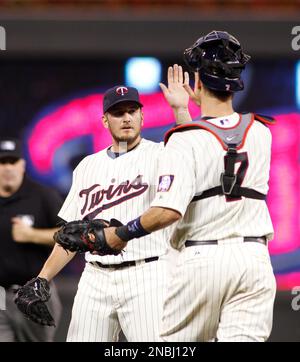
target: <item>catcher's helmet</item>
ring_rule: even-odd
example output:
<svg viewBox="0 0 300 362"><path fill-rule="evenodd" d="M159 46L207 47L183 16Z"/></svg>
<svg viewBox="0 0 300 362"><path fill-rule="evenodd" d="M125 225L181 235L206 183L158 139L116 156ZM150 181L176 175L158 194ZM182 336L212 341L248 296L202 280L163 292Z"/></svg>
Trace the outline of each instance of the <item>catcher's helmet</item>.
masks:
<svg viewBox="0 0 300 362"><path fill-rule="evenodd" d="M200 78L206 87L213 90L235 92L243 89L244 85L240 75L246 64L250 59L250 56L242 52L241 45L237 39L225 31L213 31L208 34L200 38L189 48L184 51L184 59L186 63L191 69L193 71L199 71Z"/></svg>

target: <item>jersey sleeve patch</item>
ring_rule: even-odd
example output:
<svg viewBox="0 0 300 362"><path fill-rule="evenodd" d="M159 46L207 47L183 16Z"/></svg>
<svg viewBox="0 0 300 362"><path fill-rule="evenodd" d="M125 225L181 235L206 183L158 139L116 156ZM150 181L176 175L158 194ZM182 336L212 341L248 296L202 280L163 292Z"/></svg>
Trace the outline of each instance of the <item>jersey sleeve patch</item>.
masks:
<svg viewBox="0 0 300 362"><path fill-rule="evenodd" d="M159 183L158 187L157 192L168 192L170 189L174 179L174 175L163 175L159 177Z"/></svg>

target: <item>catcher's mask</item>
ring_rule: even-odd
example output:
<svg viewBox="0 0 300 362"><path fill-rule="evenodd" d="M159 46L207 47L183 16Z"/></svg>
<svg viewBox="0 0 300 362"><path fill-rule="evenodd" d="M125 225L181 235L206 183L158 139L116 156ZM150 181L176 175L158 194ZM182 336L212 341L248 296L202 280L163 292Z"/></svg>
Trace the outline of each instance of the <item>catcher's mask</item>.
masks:
<svg viewBox="0 0 300 362"><path fill-rule="evenodd" d="M184 51L184 59L186 63L193 72L198 71L202 82L208 88L213 90L233 92L242 90L244 88L244 84L241 78L241 71L245 68L245 64L249 61L251 57L242 51L241 45L237 39L225 31L213 31L208 34L200 38L190 47Z"/></svg>

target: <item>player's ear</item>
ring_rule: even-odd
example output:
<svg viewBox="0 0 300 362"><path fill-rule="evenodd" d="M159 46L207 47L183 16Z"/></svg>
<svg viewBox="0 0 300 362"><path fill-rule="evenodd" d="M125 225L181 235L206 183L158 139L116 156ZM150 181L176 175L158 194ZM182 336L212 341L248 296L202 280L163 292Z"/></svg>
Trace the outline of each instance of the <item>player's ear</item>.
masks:
<svg viewBox="0 0 300 362"><path fill-rule="evenodd" d="M19 162L20 162L20 166L22 170L23 173L25 173L26 167L26 163L25 159L21 158Z"/></svg>
<svg viewBox="0 0 300 362"><path fill-rule="evenodd" d="M140 108L141 120L141 126L143 126L144 122L144 114L142 110L142 108Z"/></svg>
<svg viewBox="0 0 300 362"><path fill-rule="evenodd" d="M203 88L203 84L198 75L197 82L197 88L199 91Z"/></svg>
<svg viewBox="0 0 300 362"><path fill-rule="evenodd" d="M206 90L205 86L204 86L202 81L199 78L197 89L196 87L195 94L198 101L198 105L202 104L201 103L201 94L205 93L206 91Z"/></svg>
<svg viewBox="0 0 300 362"><path fill-rule="evenodd" d="M102 121L104 128L108 128L108 119L106 114L103 114L102 117Z"/></svg>

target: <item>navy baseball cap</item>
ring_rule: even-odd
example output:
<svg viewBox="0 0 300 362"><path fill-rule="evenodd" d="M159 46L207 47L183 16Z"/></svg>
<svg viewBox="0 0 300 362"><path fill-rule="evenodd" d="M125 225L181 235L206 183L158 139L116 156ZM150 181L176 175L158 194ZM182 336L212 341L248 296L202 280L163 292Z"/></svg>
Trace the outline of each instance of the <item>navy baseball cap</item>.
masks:
<svg viewBox="0 0 300 362"><path fill-rule="evenodd" d="M143 106L141 102L140 101L139 94L137 89L132 87L128 87L121 85L120 86L116 86L107 90L104 95L103 102L103 113L105 113L112 107L122 102L134 102L138 104L141 108Z"/></svg>
<svg viewBox="0 0 300 362"><path fill-rule="evenodd" d="M0 158L9 157L18 159L22 158L22 150L21 143L19 140L12 138L0 138Z"/></svg>

